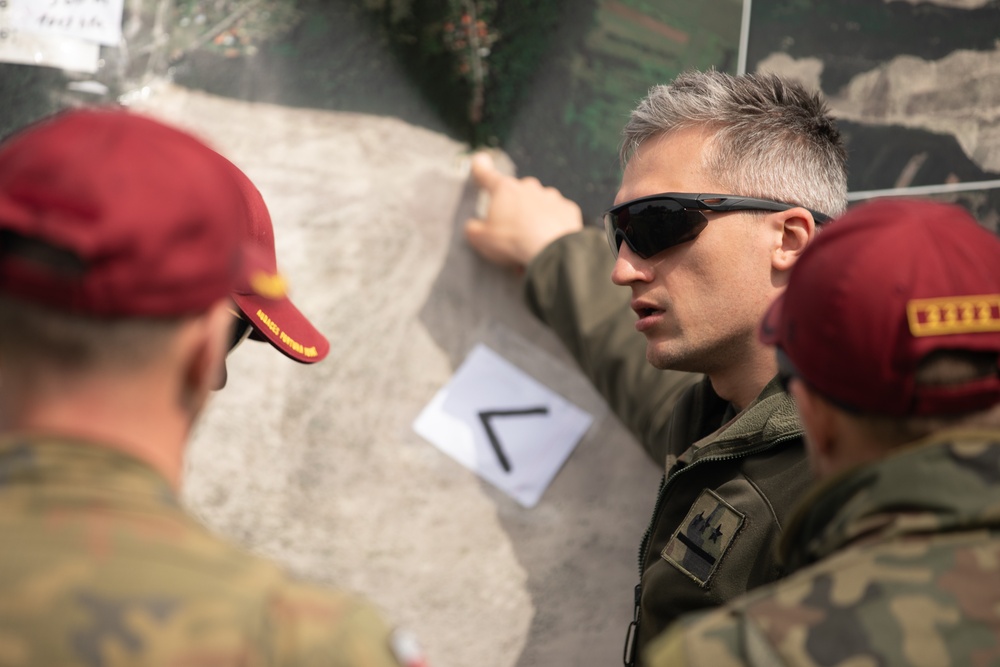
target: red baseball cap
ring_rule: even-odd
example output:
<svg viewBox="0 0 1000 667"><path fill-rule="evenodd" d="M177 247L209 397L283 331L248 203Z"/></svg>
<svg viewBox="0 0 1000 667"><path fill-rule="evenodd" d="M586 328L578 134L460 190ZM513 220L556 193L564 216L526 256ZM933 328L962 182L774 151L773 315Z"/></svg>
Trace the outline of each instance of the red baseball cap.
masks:
<svg viewBox="0 0 1000 667"><path fill-rule="evenodd" d="M787 290L771 305L760 327L761 341L778 346L808 385L835 402L866 413L890 416L952 414L981 410L1000 402L1000 372L962 385L935 386L917 385L914 378L919 362L932 351L1000 352L1000 238L979 225L962 207L927 200L885 199L856 206L819 234L793 267Z"/></svg>
<svg viewBox="0 0 1000 667"><path fill-rule="evenodd" d="M92 317L176 317L204 312L214 303L248 284L252 261L243 250L238 223L244 215L242 197L227 160L192 136L144 116L116 108L66 111L32 125L0 144L0 293L51 308Z"/></svg>
<svg viewBox="0 0 1000 667"><path fill-rule="evenodd" d="M231 165L235 179L239 185L245 208L241 230L244 242L253 247L259 259L246 287L233 291L232 298L254 329L253 338L268 341L273 347L294 360L304 363L315 363L326 357L329 351L329 342L288 298L286 282L278 271L272 222L266 205L259 191L242 171Z"/></svg>

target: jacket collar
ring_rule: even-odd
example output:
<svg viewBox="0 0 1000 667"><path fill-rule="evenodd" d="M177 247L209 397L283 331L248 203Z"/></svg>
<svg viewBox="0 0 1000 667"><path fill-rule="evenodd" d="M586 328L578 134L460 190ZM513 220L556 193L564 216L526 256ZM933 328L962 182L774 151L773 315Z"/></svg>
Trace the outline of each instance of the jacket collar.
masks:
<svg viewBox="0 0 1000 667"><path fill-rule="evenodd" d="M804 499L788 524L779 547L782 558L789 570L795 570L826 557L849 544L868 541L883 541L904 535L970 530L1000 526L1000 431L955 431L941 432L915 443L878 462L845 472L819 485Z"/></svg>
<svg viewBox="0 0 1000 667"><path fill-rule="evenodd" d="M782 390L779 382L774 377L762 390L756 399L744 410L734 415L720 427L697 440L681 458L688 462L706 456L726 456L743 454L749 449L765 446L786 440L801 437L803 433L794 403L790 396ZM707 377L698 388L716 401L721 402ZM715 404L710 399L700 403ZM719 419L723 418L719 412Z"/></svg>

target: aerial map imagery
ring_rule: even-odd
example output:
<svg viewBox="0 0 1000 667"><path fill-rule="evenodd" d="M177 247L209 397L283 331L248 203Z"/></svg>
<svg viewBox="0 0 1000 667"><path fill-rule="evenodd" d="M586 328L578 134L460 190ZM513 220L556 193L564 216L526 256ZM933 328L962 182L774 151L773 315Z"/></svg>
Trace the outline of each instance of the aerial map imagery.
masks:
<svg viewBox="0 0 1000 667"><path fill-rule="evenodd" d="M831 3L792 0L754 1L750 14L747 71L768 70L795 77L825 92L849 147L849 187L855 200L890 192L927 195L961 202L975 212L982 223L997 231L1000 197L1000 7L994 2L979 0L955 0L871 2L855 0Z"/></svg>

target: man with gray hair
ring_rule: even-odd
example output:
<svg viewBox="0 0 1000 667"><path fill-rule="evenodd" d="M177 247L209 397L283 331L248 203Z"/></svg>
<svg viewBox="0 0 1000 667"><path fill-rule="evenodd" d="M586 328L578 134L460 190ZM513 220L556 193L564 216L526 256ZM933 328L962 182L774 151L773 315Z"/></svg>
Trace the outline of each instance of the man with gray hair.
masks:
<svg viewBox="0 0 1000 667"><path fill-rule="evenodd" d="M822 99L798 85L770 75L733 76L711 71L682 73L670 86L656 86L634 111L624 131L622 182L613 207L604 215L605 233L583 227L579 207L533 179L514 179L498 173L484 156L474 158L473 176L492 198L485 220L470 220L465 231L470 244L492 262L525 269L528 307L559 336L612 408L665 470L654 512L639 551L640 583L635 590L635 613L626 638L625 664L633 664L644 646L681 613L719 604L783 574L772 553L789 510L810 483L800 426L791 400L777 383L774 356L756 337L756 327L768 304L784 289L790 269L824 221L846 208L846 151ZM609 272L614 285L631 288L631 300L607 282ZM638 319L630 326L630 309Z"/></svg>

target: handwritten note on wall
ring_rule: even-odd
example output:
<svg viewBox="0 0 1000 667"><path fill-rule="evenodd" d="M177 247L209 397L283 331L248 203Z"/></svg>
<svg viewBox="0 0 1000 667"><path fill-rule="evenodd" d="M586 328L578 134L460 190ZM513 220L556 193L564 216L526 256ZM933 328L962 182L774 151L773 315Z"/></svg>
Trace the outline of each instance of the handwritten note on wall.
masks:
<svg viewBox="0 0 1000 667"><path fill-rule="evenodd" d="M0 0L0 62L53 67L75 71L92 73L97 71L98 67L100 45L96 42L58 36L22 31L13 24L11 3L25 0Z"/></svg>
<svg viewBox="0 0 1000 667"><path fill-rule="evenodd" d="M120 43L124 0L7 0L9 17L13 27L24 33L57 36L79 39L106 45L116 45Z"/></svg>

